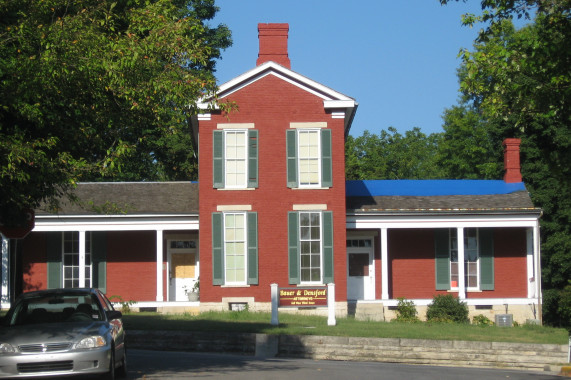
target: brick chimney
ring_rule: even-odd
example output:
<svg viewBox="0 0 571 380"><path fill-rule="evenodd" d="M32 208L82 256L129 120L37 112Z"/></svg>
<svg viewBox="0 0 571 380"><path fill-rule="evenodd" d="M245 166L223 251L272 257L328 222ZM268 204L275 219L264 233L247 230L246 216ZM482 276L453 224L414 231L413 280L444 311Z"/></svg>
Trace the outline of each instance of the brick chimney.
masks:
<svg viewBox="0 0 571 380"><path fill-rule="evenodd" d="M520 147L521 139L513 138L506 138L502 144L504 148L504 167L505 171L504 176L504 181L508 183L513 183L522 182L522 179L520 163Z"/></svg>
<svg viewBox="0 0 571 380"><path fill-rule="evenodd" d="M289 69L292 67L288 55L288 46L287 46L289 26L287 23L258 23L259 41L259 54L256 64L259 65L269 61L273 61Z"/></svg>

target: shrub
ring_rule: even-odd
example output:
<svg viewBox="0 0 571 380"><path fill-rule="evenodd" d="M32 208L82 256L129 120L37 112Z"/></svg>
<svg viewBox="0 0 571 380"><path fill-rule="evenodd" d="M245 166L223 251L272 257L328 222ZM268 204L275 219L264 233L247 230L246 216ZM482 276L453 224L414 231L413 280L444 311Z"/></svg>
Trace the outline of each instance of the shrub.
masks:
<svg viewBox="0 0 571 380"><path fill-rule="evenodd" d="M402 298L398 298L397 310L397 314L396 321L401 322L419 322L417 315L417 311L413 301Z"/></svg>
<svg viewBox="0 0 571 380"><path fill-rule="evenodd" d="M468 313L469 314L467 305L451 295L436 295L434 298L432 303L428 306L426 315L428 321L437 322L448 322L469 323Z"/></svg>
<svg viewBox="0 0 571 380"><path fill-rule="evenodd" d="M136 301L131 300L127 301L124 301L121 296L115 295L109 297L109 301L113 302L114 303L119 303L121 306L121 311L123 314L127 314L131 312L131 306L136 304Z"/></svg>
<svg viewBox="0 0 571 380"><path fill-rule="evenodd" d="M480 314L473 317L472 324L480 326L490 326L494 325L494 322L487 317L482 314Z"/></svg>

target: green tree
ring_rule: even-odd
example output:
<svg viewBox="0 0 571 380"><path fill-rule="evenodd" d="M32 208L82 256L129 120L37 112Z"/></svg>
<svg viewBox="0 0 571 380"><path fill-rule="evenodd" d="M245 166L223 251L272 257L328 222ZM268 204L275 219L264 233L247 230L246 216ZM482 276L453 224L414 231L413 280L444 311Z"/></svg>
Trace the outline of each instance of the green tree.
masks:
<svg viewBox="0 0 571 380"><path fill-rule="evenodd" d="M538 1L528 0L482 0L483 13L479 16L466 15L463 20L468 26L483 21L486 26L481 32L472 50L461 51L463 65L460 88L466 100L484 117L491 138L522 137L522 174L535 204L544 210L542 221L543 284L546 291L551 289L561 296L562 290L571 278L571 69L571 0ZM534 15L534 21L517 31L509 19L515 17L530 18ZM556 306L550 305L545 311L561 310ZM555 316L547 316L545 321L556 321ZM559 299L549 292L551 301ZM571 325L571 321L567 320L567 326Z"/></svg>
<svg viewBox="0 0 571 380"><path fill-rule="evenodd" d="M468 104L462 104L445 110L443 118L443 132L438 145L437 163L443 171L444 178L455 179L496 179L501 178L503 170L502 159L503 155L501 138L490 133L489 124L478 111Z"/></svg>
<svg viewBox="0 0 571 380"><path fill-rule="evenodd" d="M348 136L346 144L346 179L416 179L439 178L442 174L436 163L436 154L440 134L425 135L418 127L406 132L403 136L393 127L389 127L388 131L382 130L379 135L365 131L362 136L356 137Z"/></svg>
<svg viewBox="0 0 571 380"><path fill-rule="evenodd" d="M181 153L181 144L190 142L188 119L197 112L197 99L216 92L216 83L213 71L221 50L231 45L230 32L223 24L212 29L207 23L218 9L211 0L0 0L0 217L3 224L17 224L22 209L36 208L43 202L54 202L59 196L68 195L77 181L89 179L153 179L186 177L190 180L196 170L187 155ZM171 161L182 157L188 161L178 166Z"/></svg>

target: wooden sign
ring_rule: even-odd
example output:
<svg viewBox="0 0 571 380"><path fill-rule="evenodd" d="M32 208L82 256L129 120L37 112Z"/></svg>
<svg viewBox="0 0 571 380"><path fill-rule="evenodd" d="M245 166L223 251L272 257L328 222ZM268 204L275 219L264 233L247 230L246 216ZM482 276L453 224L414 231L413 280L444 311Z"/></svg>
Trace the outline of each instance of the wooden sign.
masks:
<svg viewBox="0 0 571 380"><path fill-rule="evenodd" d="M280 288L278 293L279 295L279 307L327 307L327 287L313 287L311 288Z"/></svg>

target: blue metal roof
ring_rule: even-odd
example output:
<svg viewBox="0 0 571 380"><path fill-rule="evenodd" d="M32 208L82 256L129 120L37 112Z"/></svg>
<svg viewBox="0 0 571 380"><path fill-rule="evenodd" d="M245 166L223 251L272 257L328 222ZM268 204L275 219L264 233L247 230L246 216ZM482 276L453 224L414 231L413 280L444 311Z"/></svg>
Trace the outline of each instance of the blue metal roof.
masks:
<svg viewBox="0 0 571 380"><path fill-rule="evenodd" d="M519 191L525 191L525 186L523 182L513 183L507 183L502 180L348 180L346 183L346 196L438 196L461 195L486 195L507 194Z"/></svg>

